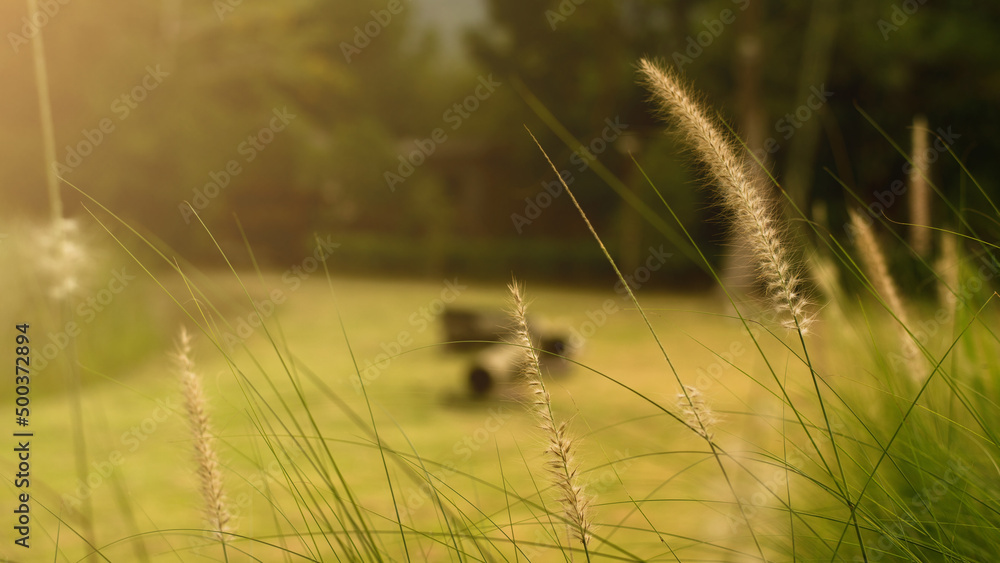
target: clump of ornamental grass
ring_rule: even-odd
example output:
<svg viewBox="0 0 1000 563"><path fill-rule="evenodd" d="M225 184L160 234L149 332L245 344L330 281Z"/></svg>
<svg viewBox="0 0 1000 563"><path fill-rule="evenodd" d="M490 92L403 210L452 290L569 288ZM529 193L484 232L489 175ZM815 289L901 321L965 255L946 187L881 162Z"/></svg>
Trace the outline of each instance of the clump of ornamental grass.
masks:
<svg viewBox="0 0 1000 563"><path fill-rule="evenodd" d="M775 202L771 196L769 183L758 166L730 135L726 134L687 90L674 71L666 69L644 58L639 63L643 84L649 89L663 116L670 121L692 146L695 157L705 166L723 206L730 215L735 240L744 241L754 260L758 276L774 306L782 314L782 325L805 333L814 318L810 313L810 303L805 294L803 278L788 249L786 225L779 219Z"/></svg>
<svg viewBox="0 0 1000 563"><path fill-rule="evenodd" d="M526 381L534 397L533 406L541 429L546 435L548 442L546 453L549 458L547 465L552 481L559 493L559 502L575 537L587 551L591 539L592 521L590 513L591 500L585 493L573 455L575 441L568 431L566 421L557 423L553 415L550 396L543 383L539 358L527 325L527 304L523 296L523 288L514 280L509 286L511 297L511 315L514 323L511 339L513 344L521 349L520 372Z"/></svg>
<svg viewBox="0 0 1000 563"><path fill-rule="evenodd" d="M222 542L226 542L226 535L232 531L232 517L228 507L221 470L214 444L214 435L212 431L207 402L203 389L200 375L196 372L191 353L191 337L187 331L182 328L176 357L179 367L186 410L192 435L199 483L204 505L203 511L208 529L212 531L215 538Z"/></svg>

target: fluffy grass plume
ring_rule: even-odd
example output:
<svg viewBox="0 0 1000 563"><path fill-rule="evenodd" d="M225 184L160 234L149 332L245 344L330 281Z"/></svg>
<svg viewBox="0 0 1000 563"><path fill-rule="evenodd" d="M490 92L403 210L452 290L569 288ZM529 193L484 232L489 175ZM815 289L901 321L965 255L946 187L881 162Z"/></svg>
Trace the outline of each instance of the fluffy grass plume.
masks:
<svg viewBox="0 0 1000 563"><path fill-rule="evenodd" d="M522 288L515 280L509 286L512 299L511 314L514 321L512 343L522 349L521 372L534 396L533 406L538 417L540 426L548 440L547 454L550 458L547 464L553 483L559 492L559 501L575 536L586 550L591 540L592 521L590 514L590 500L586 495L578 474L578 467L573 458L574 440L569 434L566 422L556 423L552 411L550 397L541 378L541 369L538 355L529 332L526 317L527 307Z"/></svg>
<svg viewBox="0 0 1000 563"><path fill-rule="evenodd" d="M710 441L714 439L714 433L713 429L718 420L708 403L699 389L692 386L686 386L686 393L677 393L677 403L685 417L685 422L704 438Z"/></svg>
<svg viewBox="0 0 1000 563"><path fill-rule="evenodd" d="M758 166L735 141L732 137L723 133L716 120L712 119L692 96L673 71L662 68L647 58L639 61L643 84L650 90L664 117L675 125L693 147L695 156L706 167L724 206L732 216L735 239L746 243L753 256L758 275L775 307L784 316L783 325L805 332L812 320L809 302L803 292L803 281L797 266L790 257L785 240L786 228L779 218L769 191L768 183Z"/></svg>
<svg viewBox="0 0 1000 563"><path fill-rule="evenodd" d="M926 118L918 116L914 118L912 129L911 158L912 165L909 174L909 202L910 222L909 233L910 243L916 253L925 257L929 255L931 247L931 230L927 227L931 224L930 213L930 200L931 192L926 179L929 173L929 165L927 156L928 142L928 126Z"/></svg>
<svg viewBox="0 0 1000 563"><path fill-rule="evenodd" d="M912 377L918 378L922 372L918 367L917 359L919 352L914 342L905 329L910 323L908 314L893 278L887 266L887 262L871 226L859 213L852 209L849 213L856 245L864 271L875 290L886 306L897 319L899 330L900 348Z"/></svg>
<svg viewBox="0 0 1000 563"><path fill-rule="evenodd" d="M225 495L221 470L215 449L206 399L203 390L200 376L195 371L191 353L191 336L182 327L177 356L186 408L193 439L197 469L204 506L205 517L208 528L214 532L217 539L225 541L226 533L231 532L230 524L232 520Z"/></svg>

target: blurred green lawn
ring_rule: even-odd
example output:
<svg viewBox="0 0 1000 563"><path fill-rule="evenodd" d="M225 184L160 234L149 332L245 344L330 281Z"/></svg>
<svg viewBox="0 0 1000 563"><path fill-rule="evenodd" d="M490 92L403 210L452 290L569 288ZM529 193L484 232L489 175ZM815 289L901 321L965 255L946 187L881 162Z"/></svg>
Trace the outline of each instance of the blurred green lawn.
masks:
<svg viewBox="0 0 1000 563"><path fill-rule="evenodd" d="M424 468L436 475L446 474L435 463L455 468L442 492L489 536L502 536L489 522L509 522L502 487L560 513L543 475L545 441L527 408L527 397L475 401L466 398L464 372L471 358L443 351L440 322L413 322L432 310L449 283L360 278L333 278L334 297L321 271L294 289L277 275L266 275L262 283L251 271L242 278L257 301L279 288L286 299L265 322L288 367L288 350L298 361L293 370L313 415L353 492L389 544L398 542L393 505L381 461L369 435L354 424L328 393L335 393L370 425L368 412L337 316L339 307L355 359L364 368L404 331L413 339L366 387L375 420L386 447L428 460ZM220 558L219 547L197 530L202 524L192 449L171 350L161 350L136 367L105 372L100 359L85 368L87 383L83 397L90 474L95 514L97 544L112 561L135 557L135 540L124 539L136 529L149 533L143 541L153 559ZM635 544L660 552L654 535L632 533L619 522L639 523L614 472L618 471L634 499L651 494L687 505L685 499L732 501L717 485L676 473L684 466L706 462L705 454L667 456L669 451L704 450L703 444L662 412L607 379L582 367L574 367L567 376L548 380L557 418L571 421L572 432L579 437L578 460L595 499L598 533L624 546ZM265 483L282 514L301 528L302 518L254 425L257 416L248 409L247 389L204 333L196 335L195 362L208 392L231 504L239 515L238 533L282 544L276 537L274 514L263 493ZM615 292L532 285L528 279L529 311L554 327L585 332L610 299L615 311L588 339L576 358L586 366L625 383L663 406L673 407L679 390L653 338L635 309ZM710 353L742 348L737 362L751 360L750 341L737 323L712 315L725 311L708 296L663 294L640 290L637 295L684 381L694 383L701 368L721 377L721 384L705 390L720 411L726 403L747 412L746 378ZM82 553L79 540L45 511L58 513L61 496L78 490L66 397L56 394L38 399L33 418L36 444L32 454L37 480L33 554L50 561L56 544L75 561ZM231 356L245 377L277 409L277 398L260 373L265 370L300 421L307 420L270 340L260 328ZM430 499L389 459L397 503L407 524L419 529L444 529ZM211 295L227 295L222 314L231 323L252 313L231 272L200 278ZM453 303L464 307L501 308L507 303L505 286L457 280L457 286L467 285ZM553 543L534 522L547 518L511 499L510 509L519 541ZM140 281L149 311L175 310L172 315L151 315L176 334L183 318L146 277ZM689 515L684 526L701 537L730 534L723 508L706 510L717 515L718 523ZM676 527L677 511L654 503L647 517ZM412 540L411 550L447 556L430 538ZM191 311L196 311L180 280L163 281ZM236 545L268 561L276 552L244 541ZM303 550L297 538L286 538L288 549ZM315 373L327 390L317 387L303 368ZM79 527L79 519L63 511L68 524ZM113 342L107 342L106 357L116 354ZM111 307L134 307L123 299ZM288 522L279 523L284 534L291 532ZM746 431L737 425L721 433ZM505 545L502 552L513 558L513 549Z"/></svg>

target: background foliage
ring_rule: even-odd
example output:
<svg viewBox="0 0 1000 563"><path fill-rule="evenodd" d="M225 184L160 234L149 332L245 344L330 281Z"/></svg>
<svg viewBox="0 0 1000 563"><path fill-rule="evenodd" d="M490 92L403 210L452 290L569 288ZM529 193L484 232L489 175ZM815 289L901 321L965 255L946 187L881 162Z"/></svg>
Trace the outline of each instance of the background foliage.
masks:
<svg viewBox="0 0 1000 563"><path fill-rule="evenodd" d="M347 269L509 276L511 260L534 275L573 280L610 274L564 197L541 211L545 217L518 230L512 214L522 214L554 176L521 125L531 128L559 166L571 170L580 200L626 264L638 262L648 244L670 243L669 226L652 224L591 168L579 168L572 149L552 131L556 122L583 145L600 136L608 118L628 124L624 134L596 158L651 210L661 208L628 154L630 150L692 225L701 242L724 254L725 237L708 199L656 121L635 81L634 62L644 54L682 62L684 72L750 143L773 137L780 143L767 164L812 217L842 235L848 196L841 182L868 202L900 177L905 160L857 111L863 108L906 152L912 116L925 113L931 125L961 135L955 149L983 185L995 186L995 137L1000 80L996 59L1000 5L966 2L932 3L843 0L813 2L687 1L557 2L490 0L487 19L467 30L456 48L432 27L415 25L418 12L431 19L449 10L444 4L408 3L357 52L345 57L345 47L389 5L383 0L204 3L164 2L128 5L100 1L57 4L44 27L59 158L106 117L117 126L66 178L196 261L213 256L177 210L235 157L240 143L266 125L275 108L287 108L296 118L200 213L228 248L241 248L234 212L262 258L280 267L318 232L333 233L345 242ZM8 1L0 9L10 47L0 52L0 73L4 78L0 178L8 213L42 215L45 209L42 148L30 42L25 42L26 4ZM383 174L397 170L400 157L439 126L448 130L448 140L394 192L387 187ZM478 78L492 75L502 85L452 132L444 113L473 93ZM122 120L114 101L139 85L149 66L169 75ZM958 166L943 158L932 174L946 196L967 208ZM814 116L792 131L786 118L805 103L811 87L824 87L835 94ZM698 282L703 274L690 261L671 260L675 283ZM71 190L63 190L70 215L82 212ZM888 217L905 222L905 205L889 207Z"/></svg>

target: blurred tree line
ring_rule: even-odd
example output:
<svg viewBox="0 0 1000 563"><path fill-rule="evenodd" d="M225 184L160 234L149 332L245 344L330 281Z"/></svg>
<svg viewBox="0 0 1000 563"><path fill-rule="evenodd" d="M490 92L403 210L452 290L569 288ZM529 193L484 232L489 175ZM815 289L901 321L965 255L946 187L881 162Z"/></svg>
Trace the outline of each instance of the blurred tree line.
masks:
<svg viewBox="0 0 1000 563"><path fill-rule="evenodd" d="M0 175L6 211L43 217L47 206L30 34L40 27L45 41L59 161L64 177L190 259L212 262L215 251L181 202L189 201L228 250L241 253L237 216L260 259L280 268L299 261L317 231L341 240L339 269L510 276L510 271L563 279L608 278L608 268L524 127L536 135L627 269L642 263L652 246L676 253L664 281L698 283L702 274L695 261L684 259L677 229L632 160L633 156L704 245L719 256L727 254L724 227L685 155L679 154L635 80L635 61L651 55L677 67L760 155L804 211L842 237L846 205L858 206L841 182L869 203L903 174L904 158L859 113L861 107L906 151L913 116L926 114L932 130L951 131L955 150L982 186L995 193L998 109L1000 5L958 0L944 4L911 0L702 0L548 0L488 0L490 20L467 32L465 55L446 52L433 33L420 32L412 22L418 0L323 0L118 3L41 1L48 16L29 18L23 1L0 5L8 45L0 56L4 93ZM948 197L972 210L982 203L952 159L944 154L933 164L932 177ZM79 195L64 187L67 214L80 215ZM905 204L885 210L893 220L906 221ZM995 222L972 214L971 220L995 232Z"/></svg>

